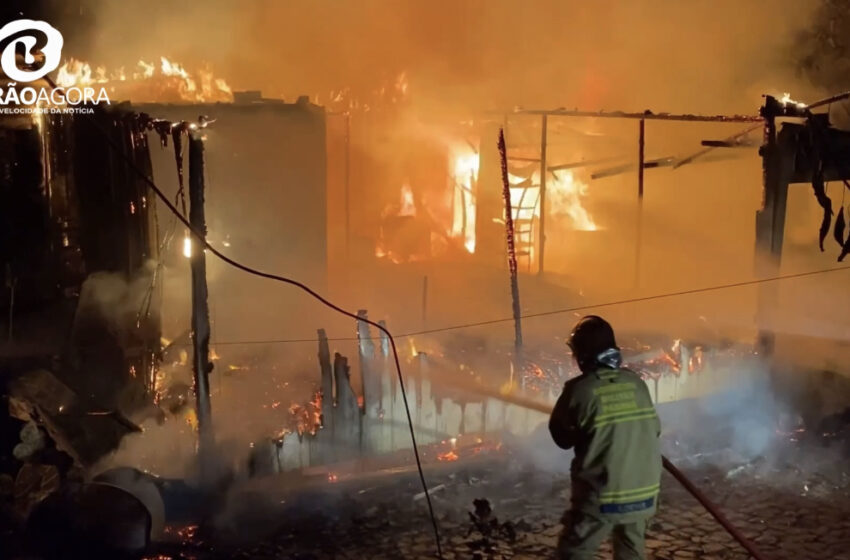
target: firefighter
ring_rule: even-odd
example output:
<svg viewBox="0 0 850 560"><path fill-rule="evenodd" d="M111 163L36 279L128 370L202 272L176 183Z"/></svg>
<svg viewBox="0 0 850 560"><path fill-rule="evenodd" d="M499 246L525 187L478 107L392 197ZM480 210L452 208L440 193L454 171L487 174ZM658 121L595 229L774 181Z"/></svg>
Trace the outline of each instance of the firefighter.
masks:
<svg viewBox="0 0 850 560"><path fill-rule="evenodd" d="M612 327L599 316L588 316L581 319L572 331L568 344L581 370L581 375L568 381L551 414L549 427L553 440L562 449L574 449L575 455L571 467L571 505L564 518L564 530L558 542L557 558L576 560L593 558L601 543L611 535L615 560L645 559L645 534L648 521L656 511L662 466L659 442L660 423L646 384L636 373L622 367L622 360Z"/></svg>

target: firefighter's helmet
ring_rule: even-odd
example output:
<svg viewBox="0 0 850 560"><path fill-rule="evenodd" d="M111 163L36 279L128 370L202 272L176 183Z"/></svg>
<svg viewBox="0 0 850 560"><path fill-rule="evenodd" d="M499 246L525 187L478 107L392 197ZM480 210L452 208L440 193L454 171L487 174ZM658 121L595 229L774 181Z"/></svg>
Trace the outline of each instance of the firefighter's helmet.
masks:
<svg viewBox="0 0 850 560"><path fill-rule="evenodd" d="M618 367L620 363L619 353L613 329L610 324L599 316L590 315L582 318L575 326L567 342L580 368L583 372L595 369L602 365L606 365L610 367Z"/></svg>

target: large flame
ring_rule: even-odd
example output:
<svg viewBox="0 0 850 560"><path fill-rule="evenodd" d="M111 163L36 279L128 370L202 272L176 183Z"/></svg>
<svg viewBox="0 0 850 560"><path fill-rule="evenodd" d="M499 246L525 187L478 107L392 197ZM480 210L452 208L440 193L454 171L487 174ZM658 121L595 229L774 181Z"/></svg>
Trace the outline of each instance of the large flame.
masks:
<svg viewBox="0 0 850 560"><path fill-rule="evenodd" d="M409 183L405 182L401 189L401 197L399 210L397 214L399 216L416 216L416 207L412 189Z"/></svg>
<svg viewBox="0 0 850 560"><path fill-rule="evenodd" d="M462 239L464 246L469 253L475 253L476 237L475 238L476 217L475 188L478 176L480 159L478 154L469 150L454 150L453 159L454 166L452 171L453 189L452 199L453 217L451 236Z"/></svg>
<svg viewBox="0 0 850 560"><path fill-rule="evenodd" d="M89 63L73 59L68 60L58 71L56 83L64 88L98 85L106 88L112 98L127 99L136 102L190 102L194 103L215 102L233 102L233 95L231 89L225 80L218 78L208 69L202 69L193 74L186 70L184 66L165 57L161 57L158 65L144 60L139 60L133 70L127 73L123 67L109 73L104 67L92 67Z"/></svg>
<svg viewBox="0 0 850 560"><path fill-rule="evenodd" d="M563 169L552 175L547 184L547 199L549 214L555 216L563 216L569 218L573 229L587 231L596 231L597 227L594 221L582 204L582 199L587 195L587 185L576 179L572 172Z"/></svg>
<svg viewBox="0 0 850 560"><path fill-rule="evenodd" d="M596 231L598 227L592 217L583 205L583 200L587 194L587 185L581 181L569 170L562 170L555 173L550 173L547 179L546 189L547 201L547 216L568 218L570 229L588 231ZM511 191L511 200L514 220L532 220L540 217L540 175L538 170L532 174L530 184L525 183L524 178L509 174L509 181L512 186Z"/></svg>
<svg viewBox="0 0 850 560"><path fill-rule="evenodd" d="M407 73L402 71L390 81L386 81L378 87L367 91L354 91L349 87L345 87L338 90L332 90L326 95L316 95L310 97L318 105L324 105L328 111L338 113L367 112L400 104L408 98L409 90L409 85Z"/></svg>

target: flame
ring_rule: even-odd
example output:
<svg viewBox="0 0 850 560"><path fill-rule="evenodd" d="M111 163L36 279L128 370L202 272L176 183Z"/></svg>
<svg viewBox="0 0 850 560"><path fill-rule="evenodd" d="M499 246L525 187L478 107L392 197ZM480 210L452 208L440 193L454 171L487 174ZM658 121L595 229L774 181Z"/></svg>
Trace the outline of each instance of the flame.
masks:
<svg viewBox="0 0 850 560"><path fill-rule="evenodd" d="M382 213L382 217L393 216L404 216L415 217L417 213L415 198L409 182L405 181L402 186L400 192L400 198L398 204L389 204ZM387 248L387 242L384 236L383 228L381 228L380 235L375 250L376 257L381 258L388 257L393 263L398 264L404 260Z"/></svg>
<svg viewBox="0 0 850 560"><path fill-rule="evenodd" d="M410 89L407 72L403 71L389 81L385 81L378 87L366 92L354 92L351 87L343 87L338 90L334 89L329 91L328 95L311 95L310 99L318 105L323 105L331 112L347 113L360 112L364 113L383 108L391 108L402 103L408 98Z"/></svg>
<svg viewBox="0 0 850 560"><path fill-rule="evenodd" d="M64 88L98 85L106 87L112 97L123 97L136 102L157 102L178 101L198 103L211 102L231 102L233 98L232 90L225 80L215 77L210 69L202 69L193 74L182 65L165 57L160 57L159 65L139 59L134 70L129 74L121 67L109 73L104 66L93 68L89 63L71 58L63 64L58 71L56 83Z"/></svg>
<svg viewBox="0 0 850 560"><path fill-rule="evenodd" d="M574 230L594 231L598 229L594 221L582 204L582 199L587 195L587 185L577 180L572 172L565 170L553 174L553 180L547 182L547 196L549 215L569 217Z"/></svg>
<svg viewBox="0 0 850 560"><path fill-rule="evenodd" d="M460 457L452 450L439 454L436 458L440 461L457 461Z"/></svg>
<svg viewBox="0 0 850 560"><path fill-rule="evenodd" d="M469 253L474 253L476 244L475 230L476 206L475 198L480 159L478 154L468 149L464 151L456 150L453 156L454 164L452 172L453 186L453 221L450 236L462 239L464 246Z"/></svg>
<svg viewBox="0 0 850 560"><path fill-rule="evenodd" d="M401 194L400 209L397 215L400 216L416 216L416 207L412 190L409 183L405 182L401 189Z"/></svg>
<svg viewBox="0 0 850 560"><path fill-rule="evenodd" d="M321 390L314 391L313 399L305 405L294 403L289 407L289 413L293 418L298 435L308 434L313 435L322 427L322 412L321 414L323 396ZM281 403L272 403L272 408L277 408Z"/></svg>
<svg viewBox="0 0 850 560"><path fill-rule="evenodd" d="M546 191L548 216L563 217L568 219L572 229L586 231L597 231L598 227L593 219L583 205L583 200L587 194L587 185L576 178L570 170L562 170L551 174L547 179ZM526 179L510 174L508 178L511 185L511 201L514 220L532 220L540 217L539 189L540 181L540 174L538 170L532 174L530 184L525 185Z"/></svg>
<svg viewBox="0 0 850 560"><path fill-rule="evenodd" d="M790 93L785 92L779 100L783 105L792 104L796 105L799 108L806 108L806 103L798 102L792 99Z"/></svg>
<svg viewBox="0 0 850 560"><path fill-rule="evenodd" d="M65 88L90 86L96 83L105 83L107 80L103 76L106 70L102 68L97 68L97 78L93 76L92 68L89 64L72 58L60 67L58 71L56 81L57 85Z"/></svg>

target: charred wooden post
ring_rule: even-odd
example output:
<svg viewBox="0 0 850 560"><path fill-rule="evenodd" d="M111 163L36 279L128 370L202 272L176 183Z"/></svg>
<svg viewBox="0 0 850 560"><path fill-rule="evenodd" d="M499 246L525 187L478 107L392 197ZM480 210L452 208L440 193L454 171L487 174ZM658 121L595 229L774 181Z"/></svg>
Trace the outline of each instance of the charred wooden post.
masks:
<svg viewBox="0 0 850 560"><path fill-rule="evenodd" d="M321 421L322 431L327 434L325 441L329 438L332 442L334 430L334 389L333 372L327 335L324 329L318 329L318 338L319 342L318 357L321 373ZM329 461L333 459L331 455L332 451L332 445L325 448L327 452L323 458Z"/></svg>
<svg viewBox="0 0 850 560"><path fill-rule="evenodd" d="M645 119L640 119L639 126L638 158L638 196L639 202L642 202L644 191L644 176L645 142Z"/></svg>
<svg viewBox="0 0 850 560"><path fill-rule="evenodd" d="M775 120L781 114L780 103L773 96L765 96L765 102L760 112L764 120L763 144L760 150L763 167L763 193L761 209L756 212L756 275L760 278L775 276L780 269L788 188L788 183L781 180L782 156L778 147ZM776 283L766 283L759 286L757 306L757 321L759 328L757 347L760 355L768 357L774 352L775 336L771 329L765 327L770 309L776 304Z"/></svg>
<svg viewBox="0 0 850 560"><path fill-rule="evenodd" d="M346 113L345 128L345 158L344 167L345 173L344 180L345 196L344 200L345 210L345 239L346 259L350 259L350 238L351 234L350 229L350 172L351 138L351 112Z"/></svg>
<svg viewBox="0 0 850 560"><path fill-rule="evenodd" d="M522 344L521 313L520 298L518 284L518 275L514 228L512 210L509 180L507 166L507 157L504 130L500 130L498 145L501 161L501 166L505 212L505 222L507 242L507 251L511 286L512 304L515 332L515 347L517 358L521 352Z"/></svg>
<svg viewBox="0 0 850 560"><path fill-rule="evenodd" d="M548 117L545 113L541 118L541 124L542 128L541 132L540 167L540 192L539 201L540 207L539 230L539 245L538 274L542 275L544 271L545 226L546 212L546 190L547 168L547 139Z"/></svg>
<svg viewBox="0 0 850 560"><path fill-rule="evenodd" d="M390 340L384 331L379 331L380 347L380 365L381 369L380 378L380 399L377 412L377 418L380 423L381 443L381 449L390 451L394 450L393 444L396 428L394 424L395 416L394 404L395 398L395 376L394 363L390 358ZM381 320L377 323L386 329L387 325L386 320Z"/></svg>
<svg viewBox="0 0 850 560"><path fill-rule="evenodd" d="M645 137L645 119L640 119L639 124L638 155L638 195L637 218L635 245L635 260L634 283L635 288L639 287L641 255L642 227L642 212L644 188Z"/></svg>
<svg viewBox="0 0 850 560"><path fill-rule="evenodd" d="M203 243L196 239L196 246L191 255L192 295L193 366L199 434L199 454L203 463L213 441L209 381L208 377L213 368L209 356L210 326L205 256ZM195 232L205 237L207 232L205 220L204 201L205 184L204 179L204 145L202 136L198 133L190 133L189 142L189 177L190 201L189 220Z"/></svg>
<svg viewBox="0 0 850 560"><path fill-rule="evenodd" d="M359 450L360 434L360 413L356 397L350 383L350 371L347 358L336 352L334 359L334 381L336 388L337 400L334 412L334 427L333 440L337 453L347 457L354 457Z"/></svg>
<svg viewBox="0 0 850 560"><path fill-rule="evenodd" d="M357 325L361 379L361 387L362 403L359 408L360 416L360 448L372 451L376 449L369 449L372 443L367 436L372 432L378 421L379 412L381 407L381 393L382 389L379 370L381 369L376 358L375 345L373 341L370 326L364 320L358 320ZM367 310L359 310L357 316L367 320Z"/></svg>
<svg viewBox="0 0 850 560"><path fill-rule="evenodd" d="M371 333L368 323L362 320L357 320L357 334L361 372L364 374L361 377L361 393L365 398L367 390L367 378L366 371L371 365L371 360L374 358L375 352L374 344L371 339ZM357 316L363 319L368 319L368 314L367 310L358 310Z"/></svg>

